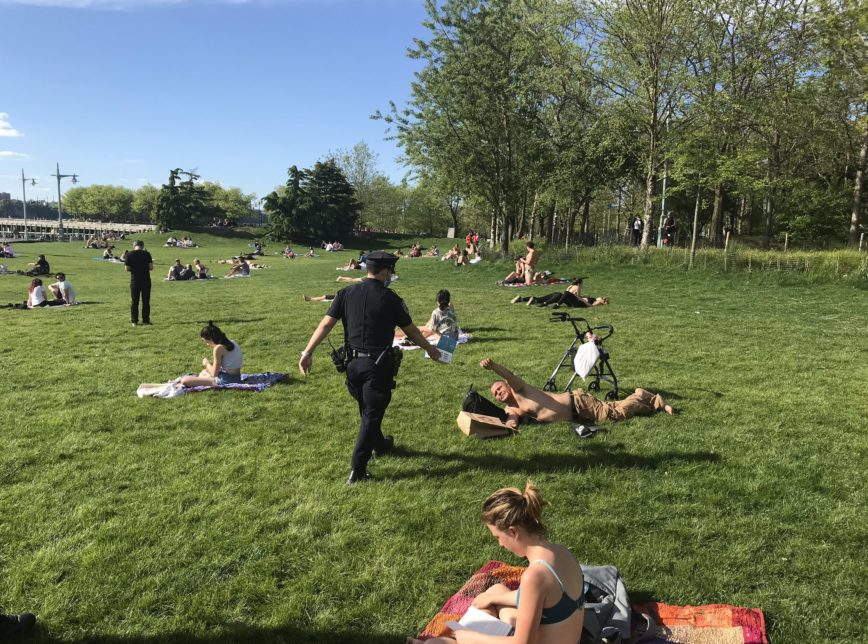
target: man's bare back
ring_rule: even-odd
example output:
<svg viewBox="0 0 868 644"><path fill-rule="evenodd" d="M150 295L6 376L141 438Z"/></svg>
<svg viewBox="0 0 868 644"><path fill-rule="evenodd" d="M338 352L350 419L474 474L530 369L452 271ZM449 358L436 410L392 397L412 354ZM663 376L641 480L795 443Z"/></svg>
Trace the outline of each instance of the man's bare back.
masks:
<svg viewBox="0 0 868 644"><path fill-rule="evenodd" d="M545 392L528 384L508 369L486 357L480 363L481 367L493 371L503 379L492 384L491 391L495 398L506 405L507 424L516 428L522 419L533 419L541 423L550 423L575 420L597 422L623 420L636 415L649 415L661 411L671 415L675 410L660 396L639 388L622 401L604 402L578 388L575 392L553 393Z"/></svg>
<svg viewBox="0 0 868 644"><path fill-rule="evenodd" d="M507 423L516 426L521 419L534 419L542 423L548 423L571 420L573 416L572 399L570 393L548 393L530 385L501 365L488 358L480 361L480 366L493 371L503 379L493 384L491 390L496 399L507 405L505 409L508 417Z"/></svg>

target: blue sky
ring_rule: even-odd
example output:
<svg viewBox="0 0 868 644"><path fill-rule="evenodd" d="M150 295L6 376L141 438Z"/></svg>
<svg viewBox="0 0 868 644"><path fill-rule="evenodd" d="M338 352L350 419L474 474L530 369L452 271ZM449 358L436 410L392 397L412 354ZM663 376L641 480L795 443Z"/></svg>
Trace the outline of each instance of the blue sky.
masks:
<svg viewBox="0 0 868 644"><path fill-rule="evenodd" d="M417 63L405 56L413 38L423 36L424 0L0 0L0 191L21 198L21 168L39 184L27 191L28 198L55 198L55 162L64 174L77 173L82 184L114 184L136 188L144 183L163 184L171 167L198 168L202 178L263 196L285 181L288 166L308 167L332 151L364 141L379 155L379 169L397 182L407 171L396 162L400 151L392 141L385 141L385 123L368 119L377 110L387 111L390 98L401 104L408 98Z"/></svg>

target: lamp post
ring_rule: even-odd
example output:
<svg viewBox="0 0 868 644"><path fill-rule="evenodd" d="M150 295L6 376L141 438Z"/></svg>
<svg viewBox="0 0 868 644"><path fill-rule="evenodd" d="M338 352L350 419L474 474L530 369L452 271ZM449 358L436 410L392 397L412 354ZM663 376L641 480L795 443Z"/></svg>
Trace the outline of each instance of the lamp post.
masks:
<svg viewBox="0 0 868 644"><path fill-rule="evenodd" d="M24 174L23 168L21 172L22 188L22 205L23 209L24 231L24 239L27 240L28 238L27 219L26 203L26 182L30 181L32 186L36 186L36 182L35 178L26 178Z"/></svg>
<svg viewBox="0 0 868 644"><path fill-rule="evenodd" d="M78 183L77 174L60 174L59 163L57 163L57 167L56 174L50 176L55 176L57 179L58 205L58 240L63 241L64 234L61 198L61 189L60 185L61 179L71 177L73 184Z"/></svg>

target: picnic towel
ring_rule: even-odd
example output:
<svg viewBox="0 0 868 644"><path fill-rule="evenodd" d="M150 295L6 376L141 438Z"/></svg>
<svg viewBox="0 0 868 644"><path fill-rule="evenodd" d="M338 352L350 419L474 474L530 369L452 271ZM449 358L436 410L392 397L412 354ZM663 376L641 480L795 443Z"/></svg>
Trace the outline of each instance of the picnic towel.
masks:
<svg viewBox="0 0 868 644"><path fill-rule="evenodd" d="M396 347L402 350L413 350L422 348L414 344L402 344L403 338L393 338L393 347ZM459 331L457 344L463 344L468 342L473 338L472 334ZM435 344L437 343L429 341L430 344Z"/></svg>
<svg viewBox="0 0 868 644"><path fill-rule="evenodd" d="M654 602L635 604L634 609L651 615L657 625L656 636L642 641L654 644L768 644L763 614L761 610L717 604L704 606L675 606ZM511 589L517 589L525 567L511 566L499 561L491 560L479 570L453 595L420 633L419 638L424 640L450 634L445 622L459 620L477 595L496 583L502 583Z"/></svg>
<svg viewBox="0 0 868 644"><path fill-rule="evenodd" d="M499 284L502 286L511 287L543 286L567 283L571 282L571 278L549 278L540 283L528 284L524 282L503 284Z"/></svg>
<svg viewBox="0 0 868 644"><path fill-rule="evenodd" d="M289 378L287 373L265 372L264 373L242 374L240 383L229 383L218 386L201 386L186 388L179 385L180 378L166 383L152 384L144 383L138 387L136 395L140 398L148 396L164 398L172 398L189 393L195 393L212 390L235 390L260 392L271 386L277 382Z"/></svg>
<svg viewBox="0 0 868 644"><path fill-rule="evenodd" d="M743 608L721 604L714 604L702 606L677 606L654 602L634 605L634 609L650 615L657 625L656 636L643 641L653 644L768 644L763 612L758 608Z"/></svg>

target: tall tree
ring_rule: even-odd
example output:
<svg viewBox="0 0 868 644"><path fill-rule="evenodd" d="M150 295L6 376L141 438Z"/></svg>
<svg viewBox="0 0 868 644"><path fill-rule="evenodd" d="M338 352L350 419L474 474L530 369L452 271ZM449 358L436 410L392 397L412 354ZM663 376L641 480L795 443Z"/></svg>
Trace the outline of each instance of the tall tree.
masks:
<svg viewBox="0 0 868 644"><path fill-rule="evenodd" d="M647 246L654 228L654 195L659 171L666 154L664 147L667 123L674 120L683 103L687 74L686 59L695 44L696 31L692 3L687 0L622 0L618 2L592 0L594 14L589 22L593 28L588 37L599 43L599 52L604 56L597 62L604 81L629 110L644 144L643 161L645 175L644 228L641 245Z"/></svg>
<svg viewBox="0 0 868 644"><path fill-rule="evenodd" d="M428 39L417 40L408 55L425 63L425 67L417 73L409 106L399 112L393 103L391 113L383 118L392 125L410 163L443 174L462 177L467 188L485 198L499 231L502 250L507 250L521 205L525 182L541 149L540 124L541 95L535 75L542 67L533 32L528 29L527 15L538 2L514 0L426 0Z"/></svg>
<svg viewBox="0 0 868 644"><path fill-rule="evenodd" d="M288 241L294 238L347 238L352 232L360 216L361 204L355 200L353 186L349 183L333 158L323 162L317 162L312 169L300 170L295 166L289 167L287 184L264 197L264 205L270 221L269 236L280 241Z"/></svg>

